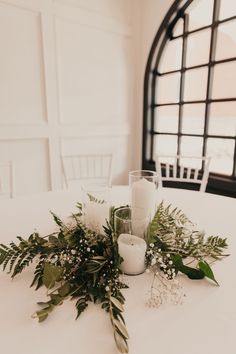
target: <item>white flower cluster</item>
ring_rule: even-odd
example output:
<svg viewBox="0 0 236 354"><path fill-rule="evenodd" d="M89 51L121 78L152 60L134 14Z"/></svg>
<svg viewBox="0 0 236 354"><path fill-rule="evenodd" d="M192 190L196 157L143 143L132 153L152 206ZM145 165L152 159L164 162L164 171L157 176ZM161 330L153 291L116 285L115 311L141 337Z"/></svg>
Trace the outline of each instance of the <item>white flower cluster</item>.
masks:
<svg viewBox="0 0 236 354"><path fill-rule="evenodd" d="M157 308L161 306L162 304L167 303L171 303L176 305L181 304L183 303L183 299L185 295L183 289L183 288L180 283L177 279L167 280L164 274L156 272L154 276L153 282L150 290L149 297L146 303L148 307Z"/></svg>
<svg viewBox="0 0 236 354"><path fill-rule="evenodd" d="M175 268L172 261L171 256L169 253L164 253L160 248L156 249L153 243L150 243L149 247L150 247L147 253L148 258L150 267L151 267L153 272L155 273L158 269L159 268L162 270L167 280L168 279L173 279L176 275Z"/></svg>

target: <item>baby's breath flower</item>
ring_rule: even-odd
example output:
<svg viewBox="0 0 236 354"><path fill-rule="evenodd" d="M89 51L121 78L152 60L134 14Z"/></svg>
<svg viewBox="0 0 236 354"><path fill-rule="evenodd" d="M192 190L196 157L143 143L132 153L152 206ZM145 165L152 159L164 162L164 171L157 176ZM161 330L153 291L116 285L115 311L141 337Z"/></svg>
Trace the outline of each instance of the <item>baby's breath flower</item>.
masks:
<svg viewBox="0 0 236 354"><path fill-rule="evenodd" d="M156 259L154 257L151 261L151 265L155 265L156 263Z"/></svg>

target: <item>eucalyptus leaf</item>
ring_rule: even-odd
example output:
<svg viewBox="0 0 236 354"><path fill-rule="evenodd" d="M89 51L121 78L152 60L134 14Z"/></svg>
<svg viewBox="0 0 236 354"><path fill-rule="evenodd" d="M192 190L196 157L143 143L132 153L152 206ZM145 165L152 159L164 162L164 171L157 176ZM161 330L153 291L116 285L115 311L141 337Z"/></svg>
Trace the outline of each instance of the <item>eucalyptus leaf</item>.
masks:
<svg viewBox="0 0 236 354"><path fill-rule="evenodd" d="M36 314L38 318L39 322L42 322L47 319L49 313L47 309L49 308L47 308L36 312Z"/></svg>
<svg viewBox="0 0 236 354"><path fill-rule="evenodd" d="M51 299L51 303L56 306L59 305L61 305L63 303L63 299L60 295L56 294L52 294L50 295Z"/></svg>
<svg viewBox="0 0 236 354"><path fill-rule="evenodd" d="M70 293L71 289L70 284L69 282L65 282L59 289L58 292L61 297L65 297L66 296Z"/></svg>
<svg viewBox="0 0 236 354"><path fill-rule="evenodd" d="M59 281L63 272L63 268L56 266L50 263L46 262L44 266L43 277L43 284L49 289L53 288L55 285L57 281Z"/></svg>

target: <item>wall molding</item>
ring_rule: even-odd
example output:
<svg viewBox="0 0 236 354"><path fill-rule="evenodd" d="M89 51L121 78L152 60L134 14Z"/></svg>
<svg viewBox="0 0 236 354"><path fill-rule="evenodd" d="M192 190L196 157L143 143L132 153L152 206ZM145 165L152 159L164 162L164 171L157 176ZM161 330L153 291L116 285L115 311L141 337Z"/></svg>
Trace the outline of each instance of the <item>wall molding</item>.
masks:
<svg viewBox="0 0 236 354"><path fill-rule="evenodd" d="M70 145L74 141L77 147L88 139L91 148L93 138L101 149L113 149L117 151L118 161L121 153L123 160L117 164L117 179L121 178L129 158L129 148L132 122L131 117L130 102L123 97L126 90L131 90L132 74L125 76L127 67L132 68L132 60L129 60L130 54L129 50L132 51L133 29L130 23L126 23L126 15L123 22L118 20L113 17L85 7L63 1L49 0L0 0L0 9L6 6L14 11L21 10L36 16L37 24L31 23L36 35L27 42L27 31L32 27L28 26L21 43L29 45L37 40L36 61L28 60L34 71L37 64L41 67L37 69L41 76L28 76L32 79L26 89L40 84L36 98L41 94L40 100L32 100L31 110L23 110L30 107L19 105L19 110L13 110L12 122L8 123L7 118L0 125L0 143L7 143L11 148L5 155L12 155L13 160L17 143L43 140L46 145L46 149L37 151L38 157L34 157L34 163L37 164L37 159L49 166L46 171L40 171L48 181L48 187L55 190L62 188L61 169L61 162L60 158L62 143L70 141ZM111 51L115 47L117 58L116 63L121 63L121 69L125 68L124 74L125 78L118 71L117 75L120 80L112 80L109 75L106 82L110 88L115 87L114 98L118 97L116 107L110 106L107 110L103 109L106 102L102 100L100 108L101 113L100 122L94 115L89 116L91 123L84 121L67 123L71 118L63 115L62 98L61 98L63 82L60 77L60 69L66 75L70 61L66 61L62 69L59 52L64 50L60 41L60 25L67 23L93 29L97 31L96 41L101 40L103 50ZM85 40L91 37L85 29L84 33ZM103 68L100 64L99 70L106 70L106 60ZM107 40L104 33L108 33L112 37ZM28 63L24 57L22 51L23 64ZM28 71L28 66L25 65L24 76ZM76 26L72 29L76 36L77 30ZM71 70L76 70L76 61ZM28 94L26 98L24 105L28 103ZM22 82L27 79L22 75ZM30 154L30 147L25 151ZM124 104L124 110L119 108ZM77 118L72 115L71 120ZM66 31L65 36L71 33ZM76 88L72 93L76 94ZM81 74L78 70L77 75ZM65 93L70 94L69 90Z"/></svg>

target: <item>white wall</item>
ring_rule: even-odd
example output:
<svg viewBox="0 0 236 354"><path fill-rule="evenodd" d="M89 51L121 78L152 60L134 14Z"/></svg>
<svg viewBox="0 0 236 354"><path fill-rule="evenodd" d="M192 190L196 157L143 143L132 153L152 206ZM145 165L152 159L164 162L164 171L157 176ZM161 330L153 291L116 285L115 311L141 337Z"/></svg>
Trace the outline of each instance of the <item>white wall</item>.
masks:
<svg viewBox="0 0 236 354"><path fill-rule="evenodd" d="M60 153L114 152L114 183L127 183L127 172L131 167L131 136L134 101L135 67L134 51L136 27L132 7L139 6L139 0L0 0L0 43L1 47L0 68L0 160L12 159L15 163L17 195L28 194L62 187Z"/></svg>
<svg viewBox="0 0 236 354"><path fill-rule="evenodd" d="M135 111L133 125L133 168L141 168L142 137L143 111L143 92L144 74L149 52L154 38L165 15L172 4L174 0L141 0L136 16L137 27L135 32L136 34L136 56L138 59L136 63L136 80L135 87L136 85L135 98Z"/></svg>

